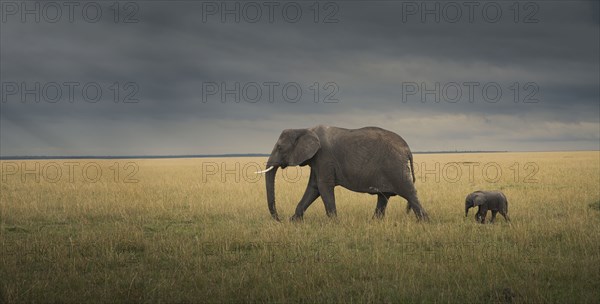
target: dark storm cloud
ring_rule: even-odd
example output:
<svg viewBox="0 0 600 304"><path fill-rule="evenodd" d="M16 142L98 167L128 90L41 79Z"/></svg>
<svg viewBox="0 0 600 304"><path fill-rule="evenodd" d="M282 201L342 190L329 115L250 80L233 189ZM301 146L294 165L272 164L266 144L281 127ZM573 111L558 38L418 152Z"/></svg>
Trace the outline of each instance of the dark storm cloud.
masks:
<svg viewBox="0 0 600 304"><path fill-rule="evenodd" d="M189 2L148 1L135 3L136 10L121 9L118 22L114 21L111 3L101 2L103 14L98 22L90 23L76 13L74 23L63 18L57 23L22 21L20 15L4 15L0 24L1 78L3 84L78 82L72 102L63 99L55 103L43 101L37 104L31 94L21 104L18 94L9 96L1 106L1 155L62 154L170 154L268 152L281 129L322 123L354 127L377 125L394 130L408 139L414 150L479 149L519 150L536 149L597 149L600 138L599 121L599 37L598 4L594 1L563 1L537 2L535 7L519 6L519 22L515 22L511 2L496 1L480 2L477 7L491 3L502 8L502 15L497 22L488 22L478 9L471 23L465 16L455 23L434 20L435 16L405 15L408 6L445 6L447 2L421 2L363 1L337 2L336 23L322 23L331 10L320 6L319 22L313 22L312 2L298 2L304 13L297 23L285 22L281 11L275 10L273 24L264 17L257 23L235 22L230 14L223 23L219 14L202 17L211 2ZM203 82L228 85L255 83L262 88L263 98L258 102L221 102L218 94L202 100ZM438 104L429 94L423 101L418 93L403 97L403 88L423 84L429 89L454 83L459 85L463 98L454 104L443 97ZM283 99L281 88L287 82L299 85L303 92L302 99L294 104ZM502 88L502 98L494 102L486 101L480 90L488 82ZM80 89L89 82L102 89L102 97L96 102L88 102ZM272 103L267 101L265 82L279 82ZM465 82L479 82L472 102L467 101ZM319 102L315 103L311 84L320 83ZM323 104L322 99L331 92L339 102ZM519 84L519 102L515 102L514 83ZM466 15L466 2L458 1L461 12ZM522 103L529 93L536 103ZM135 23L122 23L130 16ZM266 12L263 2L251 2L257 4ZM228 2L232 6L246 2ZM487 135L488 144L480 142Z"/></svg>

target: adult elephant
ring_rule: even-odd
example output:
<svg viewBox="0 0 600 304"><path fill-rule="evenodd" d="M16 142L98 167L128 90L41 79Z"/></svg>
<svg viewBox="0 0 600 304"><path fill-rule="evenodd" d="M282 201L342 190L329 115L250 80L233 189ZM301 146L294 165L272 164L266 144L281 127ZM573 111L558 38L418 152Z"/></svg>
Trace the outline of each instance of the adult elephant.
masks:
<svg viewBox="0 0 600 304"><path fill-rule="evenodd" d="M427 215L417 197L414 174L412 154L406 142L398 134L376 127L367 127L359 129L347 129L320 125L309 129L287 129L282 132L267 162L267 169L257 173L266 173L266 186L268 207L273 218L279 222L279 219L275 204L275 196L274 183L277 169L289 166L310 166L311 170L308 184L305 192L299 203L291 220L301 220L307 208L320 196L324 202L327 216L332 217L337 215L334 192L334 187L340 185L353 191L378 195L374 218L383 218L389 197L399 195L407 200L409 210L413 210L418 220L427 219Z"/></svg>

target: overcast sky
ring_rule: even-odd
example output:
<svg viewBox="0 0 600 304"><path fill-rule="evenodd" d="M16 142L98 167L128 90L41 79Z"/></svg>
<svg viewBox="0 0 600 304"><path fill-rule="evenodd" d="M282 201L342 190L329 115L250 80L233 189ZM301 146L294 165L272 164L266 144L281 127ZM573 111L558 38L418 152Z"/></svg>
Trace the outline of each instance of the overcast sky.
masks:
<svg viewBox="0 0 600 304"><path fill-rule="evenodd" d="M282 129L326 124L349 128L380 126L402 135L414 151L453 150L571 150L600 148L599 9L597 1L520 2L516 7L513 1L461 2L354 1L344 2L227 2L225 7L216 2L169 1L93 2L42 2L2 1L0 28L0 76L2 84L0 111L0 155L155 155L245 153L269 153Z"/></svg>

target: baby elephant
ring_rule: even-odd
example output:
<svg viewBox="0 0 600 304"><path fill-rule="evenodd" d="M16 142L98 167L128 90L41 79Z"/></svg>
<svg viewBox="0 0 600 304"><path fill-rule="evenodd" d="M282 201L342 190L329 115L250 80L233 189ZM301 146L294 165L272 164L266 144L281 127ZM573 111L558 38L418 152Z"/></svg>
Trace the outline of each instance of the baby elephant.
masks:
<svg viewBox="0 0 600 304"><path fill-rule="evenodd" d="M468 216L468 212L470 208L477 206L479 207L475 217L477 222L484 223L488 210L492 210L492 217L490 223L493 223L498 212L510 223L510 219L508 215L508 203L504 194L499 191L475 191L467 196L465 200L465 216Z"/></svg>

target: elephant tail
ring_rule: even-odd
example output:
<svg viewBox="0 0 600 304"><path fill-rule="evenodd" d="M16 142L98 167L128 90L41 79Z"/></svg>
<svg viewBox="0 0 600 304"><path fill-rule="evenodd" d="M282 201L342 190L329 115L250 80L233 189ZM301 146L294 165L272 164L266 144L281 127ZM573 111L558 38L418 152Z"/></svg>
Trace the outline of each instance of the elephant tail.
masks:
<svg viewBox="0 0 600 304"><path fill-rule="evenodd" d="M411 173L412 174L413 182L414 184L416 181L414 171L413 156L411 152L409 152L409 157Z"/></svg>

